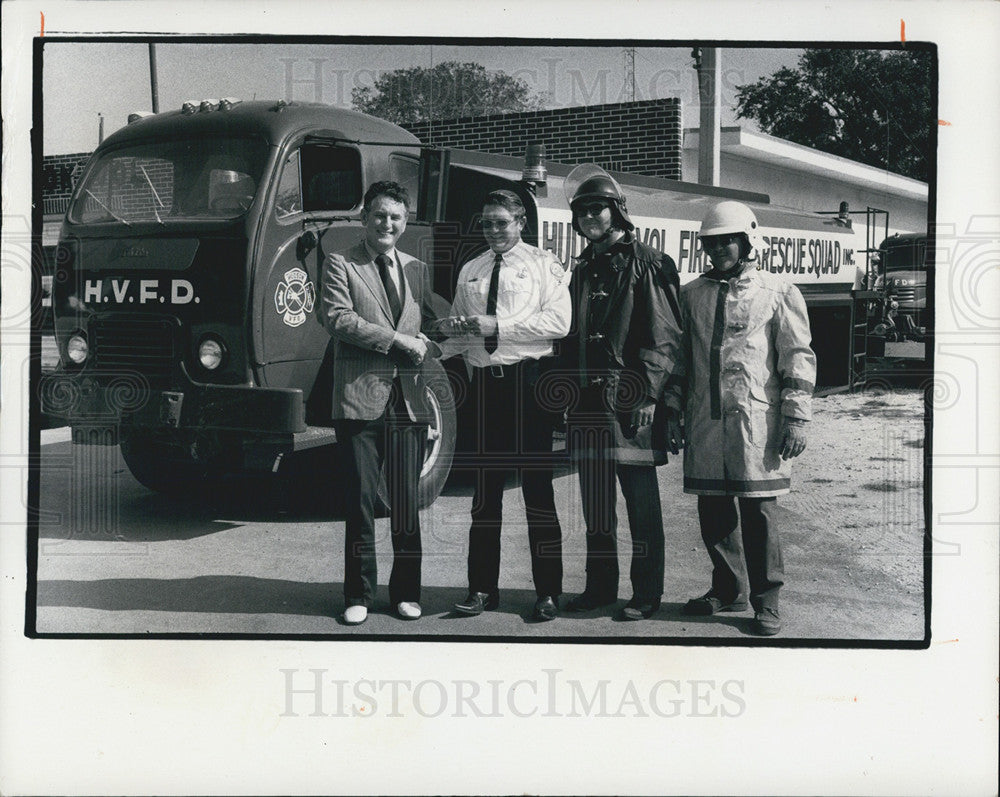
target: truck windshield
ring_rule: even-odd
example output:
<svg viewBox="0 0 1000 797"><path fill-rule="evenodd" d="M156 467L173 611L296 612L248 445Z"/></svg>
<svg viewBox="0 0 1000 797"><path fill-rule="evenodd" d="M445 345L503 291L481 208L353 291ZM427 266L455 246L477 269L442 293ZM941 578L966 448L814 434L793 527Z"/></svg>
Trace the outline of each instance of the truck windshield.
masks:
<svg viewBox="0 0 1000 797"><path fill-rule="evenodd" d="M256 194L267 153L267 145L261 140L236 138L212 139L178 139L140 144L104 152L87 175L68 214L71 222L88 224L118 221L125 224L150 221L162 223L185 219L227 219L241 215L249 208Z"/></svg>
<svg viewBox="0 0 1000 797"><path fill-rule="evenodd" d="M885 271L920 271L925 269L926 239L920 238L907 241L896 242L890 245L886 245L883 251L882 256Z"/></svg>

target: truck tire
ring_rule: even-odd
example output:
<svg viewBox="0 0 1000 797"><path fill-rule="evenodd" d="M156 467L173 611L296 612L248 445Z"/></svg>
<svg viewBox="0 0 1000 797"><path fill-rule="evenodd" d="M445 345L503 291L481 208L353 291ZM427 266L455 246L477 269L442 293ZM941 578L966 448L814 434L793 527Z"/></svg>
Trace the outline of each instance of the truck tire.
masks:
<svg viewBox="0 0 1000 797"><path fill-rule="evenodd" d="M438 361L432 361L424 367L427 386L426 397L434 419L429 427L424 462L418 482L418 506L422 509L431 505L441 493L449 477L457 440L457 425L454 394L448 374ZM378 516L385 517L390 514L386 472L384 467L379 487L376 511Z"/></svg>
<svg viewBox="0 0 1000 797"><path fill-rule="evenodd" d="M431 505L441 493L449 476L455 451L457 428L454 393L448 374L438 361L432 360L425 367L427 386L427 399L433 413L433 420L429 430L424 462L419 481L419 507L424 508Z"/></svg>
<svg viewBox="0 0 1000 797"><path fill-rule="evenodd" d="M188 495L205 491L213 478L220 475L213 468L189 455L179 441L160 435L155 435L143 430L134 430L121 429L120 434L120 447L123 459L133 477L141 484L151 490L170 495Z"/></svg>

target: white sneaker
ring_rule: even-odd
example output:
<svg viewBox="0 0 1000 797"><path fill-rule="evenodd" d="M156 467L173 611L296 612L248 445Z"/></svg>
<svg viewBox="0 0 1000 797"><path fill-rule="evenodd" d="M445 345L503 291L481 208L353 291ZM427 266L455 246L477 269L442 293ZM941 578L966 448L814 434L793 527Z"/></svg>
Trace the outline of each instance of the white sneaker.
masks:
<svg viewBox="0 0 1000 797"><path fill-rule="evenodd" d="M368 611L367 607L363 605L353 605L346 608L344 612L343 618L345 622L350 625L355 625L363 623L367 619Z"/></svg>
<svg viewBox="0 0 1000 797"><path fill-rule="evenodd" d="M402 601L397 606L397 611L401 619L408 620L415 620L420 618L422 614L422 610L418 602L414 602Z"/></svg>

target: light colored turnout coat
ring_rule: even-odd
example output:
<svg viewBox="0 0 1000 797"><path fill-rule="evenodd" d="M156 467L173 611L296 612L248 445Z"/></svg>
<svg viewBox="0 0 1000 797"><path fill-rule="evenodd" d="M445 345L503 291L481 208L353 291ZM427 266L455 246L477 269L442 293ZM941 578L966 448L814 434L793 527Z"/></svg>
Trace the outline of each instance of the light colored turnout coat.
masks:
<svg viewBox="0 0 1000 797"><path fill-rule="evenodd" d="M789 492L792 461L780 459L784 417L811 420L811 399L816 377L816 358L810 347L810 331L806 305L797 287L770 272L756 270L751 263L739 275L727 280L704 275L682 287L680 296L685 353L678 374L684 389L685 446L684 459L684 491L692 494L767 497ZM677 392L673 403L681 403Z"/></svg>

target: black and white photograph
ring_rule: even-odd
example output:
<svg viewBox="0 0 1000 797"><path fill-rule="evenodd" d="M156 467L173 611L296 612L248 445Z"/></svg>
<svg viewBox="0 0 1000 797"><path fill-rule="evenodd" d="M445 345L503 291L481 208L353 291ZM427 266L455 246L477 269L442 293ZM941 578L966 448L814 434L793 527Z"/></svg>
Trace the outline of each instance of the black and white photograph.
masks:
<svg viewBox="0 0 1000 797"><path fill-rule="evenodd" d="M684 46L398 43L59 40L41 46L43 251L49 264L42 344L36 630L40 633L206 633L618 639L841 640L918 643L926 638L924 442L933 410L933 302L928 302L929 187L934 178L934 48ZM111 102L94 70L132 76ZM376 261L391 254L387 289Z"/></svg>
<svg viewBox="0 0 1000 797"><path fill-rule="evenodd" d="M5 590L4 647L80 665L98 685L82 700L103 715L124 756L132 747L117 704L133 698L166 723L188 710L232 734L221 746L248 771L231 783L207 765L208 749L181 742L186 768L114 773L101 744L86 742L70 757L94 776L70 793L568 793L913 793L930 770L917 754L952 716L969 729L957 759L977 762L934 793L995 793L997 585L997 227L996 152L978 128L966 148L957 145L987 103L994 131L996 88L961 85L970 55L952 29L931 26L930 4L875 4L886 13L816 28L722 21L692 5L637 3L631 23L609 22L599 3L515 5L522 22L444 2L425 10L385 3L400 19L366 20L376 5L292 3L303 15L277 23L264 4L248 3L244 19L200 9L185 22L123 2L85 19L80 2L45 8L23 1L4 41L5 118L4 150L25 159L4 185L3 355ZM413 750L394 738L390 754L424 769L334 776L366 741L424 728L438 724ZM462 741L480 734L513 749L492 761L497 777L447 776L420 750L462 753ZM316 771L259 769L269 734L277 751L338 748ZM825 721L849 765L830 780L804 739ZM66 780L17 766L9 793L66 793ZM932 726L914 702L946 671L955 695ZM746 740L745 779L712 765L713 740ZM671 739L677 780L657 770L650 734ZM959 2L966 24L979 16L996 30L996 10ZM562 763L543 754L561 736L571 744ZM981 649L961 684L954 659ZM360 17L345 26L321 18L350 8ZM900 738L877 741L875 725L889 723ZM137 693L98 703L116 683ZM604 749L618 763L604 768L587 750ZM624 734L617 754L606 732Z"/></svg>

